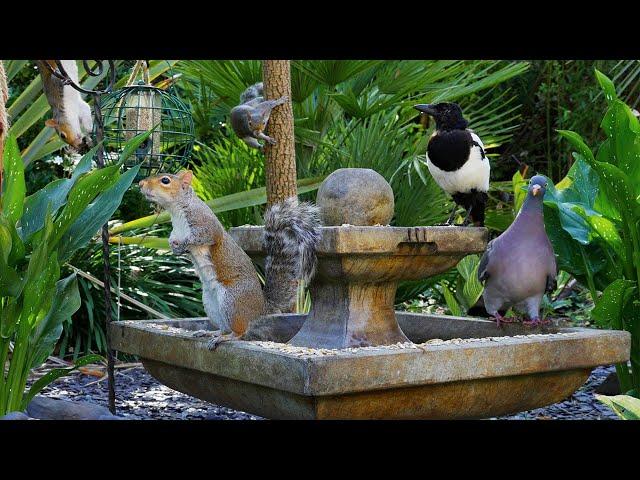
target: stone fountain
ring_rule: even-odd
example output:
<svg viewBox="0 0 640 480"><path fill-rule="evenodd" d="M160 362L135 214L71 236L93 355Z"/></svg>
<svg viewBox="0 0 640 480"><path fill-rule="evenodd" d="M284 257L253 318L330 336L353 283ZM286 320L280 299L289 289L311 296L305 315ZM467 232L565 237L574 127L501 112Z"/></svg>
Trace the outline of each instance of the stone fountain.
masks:
<svg viewBox="0 0 640 480"><path fill-rule="evenodd" d="M630 340L628 332L555 326L535 331L517 324L498 328L493 320L394 312L395 291L400 281L427 278L452 268L465 255L482 252L487 244L487 229L471 227L387 227L393 213L393 193L387 182L372 170L340 169L327 178L317 193L324 223L318 254L318 269L310 287L312 306L308 315L284 314L263 317L253 325L245 341L223 343L214 352L206 349L206 339L195 337L192 332L209 327L207 319L186 319L112 322L111 330L114 348L139 356L148 372L170 387L211 402L271 418L294 419L419 419L482 418L527 410L563 400L585 382L594 366L628 361ZM261 247L262 227L238 227L229 231L236 241L258 263L265 258Z"/></svg>

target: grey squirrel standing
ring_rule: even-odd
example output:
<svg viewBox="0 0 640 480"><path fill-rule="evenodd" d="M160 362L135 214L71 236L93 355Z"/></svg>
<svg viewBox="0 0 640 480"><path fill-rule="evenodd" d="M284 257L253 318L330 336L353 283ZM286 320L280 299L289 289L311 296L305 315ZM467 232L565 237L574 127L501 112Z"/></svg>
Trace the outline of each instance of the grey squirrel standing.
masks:
<svg viewBox="0 0 640 480"><path fill-rule="evenodd" d="M314 274L316 263L316 250L320 237L319 207L309 203L298 203L297 198L293 197L274 205L266 212L263 242L267 255L265 260L266 282L264 294L251 260L226 231L214 213L194 192L191 186L192 172L185 170L176 175L160 174L140 181L141 192L151 201L166 209L170 213L173 227L169 240L172 251L177 254L189 253L202 283L203 291L203 305L208 317L219 325L221 333L209 342L208 347L213 350L222 341L241 338L246 333L251 321L263 315L289 311L294 303L298 281L302 280L308 284Z"/></svg>
<svg viewBox="0 0 640 480"><path fill-rule="evenodd" d="M288 101L288 97L284 96L276 100L265 100L263 96L263 83L259 82L249 87L241 94L240 99L241 104L235 107L231 111L231 124L234 131L248 146L260 149L264 146L257 141L261 139L271 144L275 144L276 141L263 133L266 127L272 110L277 106L283 104Z"/></svg>

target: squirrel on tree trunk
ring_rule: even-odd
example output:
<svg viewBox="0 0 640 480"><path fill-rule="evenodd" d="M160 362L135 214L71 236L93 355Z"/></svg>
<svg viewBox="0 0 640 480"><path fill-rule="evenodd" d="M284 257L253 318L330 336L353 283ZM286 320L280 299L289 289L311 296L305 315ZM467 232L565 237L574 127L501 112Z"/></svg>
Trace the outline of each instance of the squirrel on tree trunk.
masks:
<svg viewBox="0 0 640 480"><path fill-rule="evenodd" d="M290 312L294 302L299 279L308 284L314 273L316 264L316 250L320 237L320 223L318 206L308 203L298 203L296 196L270 206L265 215L263 246L267 254L265 261L266 279L264 294L251 260L226 231L214 213L194 192L191 183L193 175L191 171L185 170L176 175L161 174L139 181L142 193L151 201L166 209L170 213L173 227L169 240L172 251L177 254L189 253L202 283L204 308L210 320L214 321L220 326L220 335L211 339L207 347L214 350L221 341L242 338L252 320L267 314Z"/></svg>
<svg viewBox="0 0 640 480"><path fill-rule="evenodd" d="M248 87L242 94L240 98L241 104L233 108L230 114L232 127L236 134L249 146L255 148L262 149L263 145L258 142L259 138L271 144L276 144L275 140L264 134L271 112L277 106L283 104L288 101L288 97L284 96L276 100L264 100L263 83L260 82Z"/></svg>

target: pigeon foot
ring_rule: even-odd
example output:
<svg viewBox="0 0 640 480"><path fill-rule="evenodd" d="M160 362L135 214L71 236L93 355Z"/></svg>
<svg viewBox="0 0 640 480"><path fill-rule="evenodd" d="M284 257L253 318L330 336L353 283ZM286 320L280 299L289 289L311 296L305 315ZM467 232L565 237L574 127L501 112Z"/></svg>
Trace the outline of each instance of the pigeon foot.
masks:
<svg viewBox="0 0 640 480"><path fill-rule="evenodd" d="M537 317L530 320L526 320L522 322L524 326L525 325L531 327L537 327L545 324L544 323L544 322L540 320L541 319Z"/></svg>
<svg viewBox="0 0 640 480"><path fill-rule="evenodd" d="M509 317L505 317L496 312L494 316L495 319L498 327L505 323L514 323L518 321L518 319L516 318Z"/></svg>

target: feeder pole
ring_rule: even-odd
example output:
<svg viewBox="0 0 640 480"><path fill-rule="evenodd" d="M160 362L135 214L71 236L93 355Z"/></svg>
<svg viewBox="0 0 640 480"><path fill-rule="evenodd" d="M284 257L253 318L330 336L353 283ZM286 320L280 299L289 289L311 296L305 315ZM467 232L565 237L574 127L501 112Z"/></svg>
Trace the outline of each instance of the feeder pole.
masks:
<svg viewBox="0 0 640 480"><path fill-rule="evenodd" d="M113 60L108 60L108 73L109 77L105 89L101 90L86 90L72 81L59 60L55 61L56 69L49 62L45 62L53 74L62 81L65 85L69 85L79 92L89 95L93 98L93 105L95 141L98 146L95 159L98 168L104 168L104 148L102 144L104 133L104 128L100 102L101 95L111 91L115 83L115 65ZM111 303L110 280L109 237L108 222L102 226L101 235L103 246L103 274L105 306L105 316L106 328L105 332L107 347L108 404L109 409L112 414L116 415L115 396L115 384L114 371L115 355L111 347L110 330L110 325L112 318ZM89 66L88 61L83 59L83 65L88 76L96 77L102 76L104 72L103 60L95 60L93 67Z"/></svg>
<svg viewBox="0 0 640 480"><path fill-rule="evenodd" d="M108 407L112 414L116 415L115 394L115 377L114 373L115 357L115 353L111 347L110 326L112 319L110 282L111 275L110 268L109 234L108 222L102 226L101 236L102 240L103 262L103 272L105 307L105 321L106 325L105 334L107 346L107 365L108 387ZM96 163L99 168L104 168L104 148L102 143L104 136L104 127L100 104L100 99L101 95L99 91L93 95L95 135L95 141L99 145L96 154Z"/></svg>
<svg viewBox="0 0 640 480"><path fill-rule="evenodd" d="M267 203L267 207L291 197L297 197L297 182L293 114L291 100L290 60L264 60L262 64L263 70L264 99L273 100L287 95L288 101L272 110L266 131L277 143L273 145L264 143Z"/></svg>

